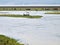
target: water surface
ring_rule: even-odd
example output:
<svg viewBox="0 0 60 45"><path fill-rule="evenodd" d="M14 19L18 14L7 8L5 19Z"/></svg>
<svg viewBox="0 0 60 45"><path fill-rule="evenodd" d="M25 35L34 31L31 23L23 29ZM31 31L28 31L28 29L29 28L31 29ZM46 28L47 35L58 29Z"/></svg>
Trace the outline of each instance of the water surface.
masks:
<svg viewBox="0 0 60 45"><path fill-rule="evenodd" d="M41 18L35 19L22 18L18 18L4 17L0 17L0 34L2 34L6 35L10 37L12 37L16 39L25 44L34 45L60 45L60 16L45 16L43 17L40 19Z"/></svg>

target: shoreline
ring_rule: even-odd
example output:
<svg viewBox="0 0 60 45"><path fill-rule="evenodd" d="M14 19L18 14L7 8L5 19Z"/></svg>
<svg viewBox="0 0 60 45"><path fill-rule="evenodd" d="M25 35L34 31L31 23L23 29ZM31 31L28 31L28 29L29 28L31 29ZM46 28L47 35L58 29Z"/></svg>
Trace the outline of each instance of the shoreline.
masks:
<svg viewBox="0 0 60 45"><path fill-rule="evenodd" d="M47 12L44 14L60 14L60 12L56 11L58 12Z"/></svg>

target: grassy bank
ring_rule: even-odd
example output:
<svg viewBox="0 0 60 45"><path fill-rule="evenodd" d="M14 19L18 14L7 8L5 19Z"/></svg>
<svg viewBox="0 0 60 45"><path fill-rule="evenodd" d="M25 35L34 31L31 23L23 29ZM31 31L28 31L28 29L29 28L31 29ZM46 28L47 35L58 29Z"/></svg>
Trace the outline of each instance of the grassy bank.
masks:
<svg viewBox="0 0 60 45"><path fill-rule="evenodd" d="M41 18L43 16L38 16L37 14L37 16L25 15L20 15L8 14L0 14L0 16L9 17L17 17L28 18Z"/></svg>
<svg viewBox="0 0 60 45"><path fill-rule="evenodd" d="M25 44L18 43L17 40L14 39L6 36L4 35L0 35L0 45L23 45Z"/></svg>

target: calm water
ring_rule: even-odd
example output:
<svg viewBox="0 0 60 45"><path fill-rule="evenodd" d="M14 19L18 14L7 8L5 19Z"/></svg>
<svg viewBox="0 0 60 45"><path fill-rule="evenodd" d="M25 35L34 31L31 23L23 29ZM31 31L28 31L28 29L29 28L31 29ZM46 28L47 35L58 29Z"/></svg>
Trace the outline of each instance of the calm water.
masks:
<svg viewBox="0 0 60 45"><path fill-rule="evenodd" d="M0 17L0 34L2 34L6 35L10 37L12 37L16 39L25 44L34 45L60 45L60 16L46 16L42 17L40 20L40 18L38 19L34 19L22 18L18 18L4 17Z"/></svg>

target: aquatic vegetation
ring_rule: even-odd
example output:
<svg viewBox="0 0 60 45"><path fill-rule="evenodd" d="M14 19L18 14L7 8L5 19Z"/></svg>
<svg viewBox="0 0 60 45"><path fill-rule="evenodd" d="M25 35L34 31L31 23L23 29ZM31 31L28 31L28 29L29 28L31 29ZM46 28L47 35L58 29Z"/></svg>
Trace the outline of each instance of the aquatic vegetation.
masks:
<svg viewBox="0 0 60 45"><path fill-rule="evenodd" d="M29 18L41 18L43 16L38 16L37 14L37 16L25 15L21 15L9 14L0 14L0 16L9 17L18 17Z"/></svg>
<svg viewBox="0 0 60 45"><path fill-rule="evenodd" d="M60 11L52 11L51 12L47 12L44 14L60 14Z"/></svg>
<svg viewBox="0 0 60 45"><path fill-rule="evenodd" d="M0 35L0 45L23 45L25 44L18 43L18 41L17 40L4 35Z"/></svg>

